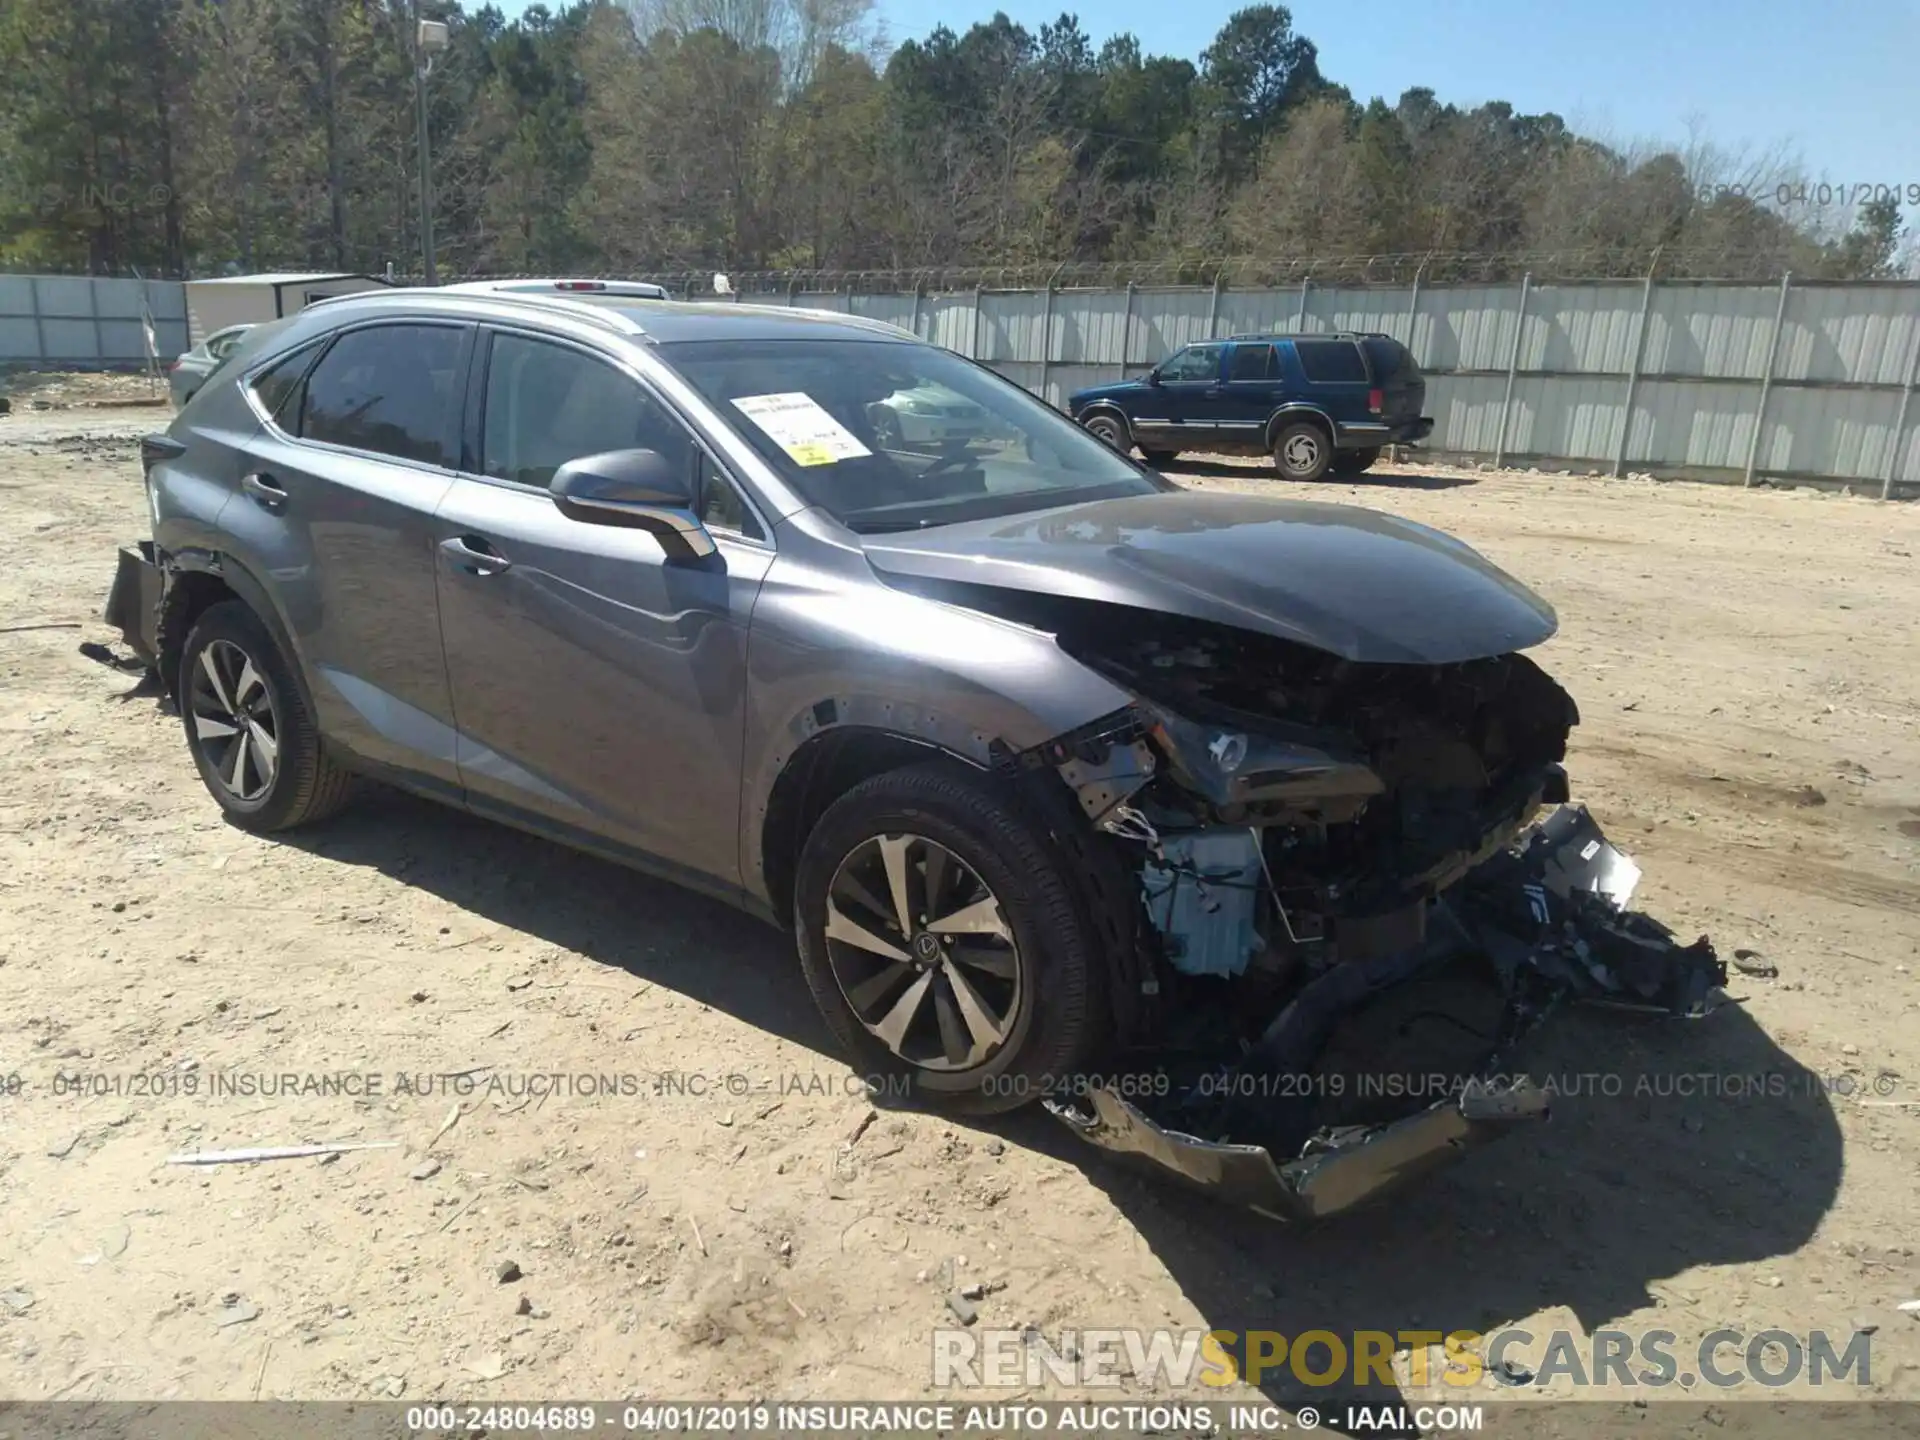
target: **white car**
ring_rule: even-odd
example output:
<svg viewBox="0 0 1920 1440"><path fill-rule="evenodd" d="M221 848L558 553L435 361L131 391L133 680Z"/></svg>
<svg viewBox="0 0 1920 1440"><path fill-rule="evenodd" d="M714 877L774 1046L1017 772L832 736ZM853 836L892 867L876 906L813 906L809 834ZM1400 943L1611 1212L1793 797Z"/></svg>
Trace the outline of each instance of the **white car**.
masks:
<svg viewBox="0 0 1920 1440"><path fill-rule="evenodd" d="M898 391L868 407L869 418L882 445L891 448L912 448L994 438L1003 433L983 406L937 384L929 383Z"/></svg>

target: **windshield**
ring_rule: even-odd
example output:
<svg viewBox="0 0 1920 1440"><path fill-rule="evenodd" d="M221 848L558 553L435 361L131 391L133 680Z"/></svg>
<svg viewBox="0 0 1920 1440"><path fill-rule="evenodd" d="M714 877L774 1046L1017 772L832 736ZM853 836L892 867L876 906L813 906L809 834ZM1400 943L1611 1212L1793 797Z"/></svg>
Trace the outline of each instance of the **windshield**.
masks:
<svg viewBox="0 0 1920 1440"><path fill-rule="evenodd" d="M715 405L717 410L802 496L860 534L910 529L1170 488L1018 387L944 349L877 339L671 342L657 352Z"/></svg>

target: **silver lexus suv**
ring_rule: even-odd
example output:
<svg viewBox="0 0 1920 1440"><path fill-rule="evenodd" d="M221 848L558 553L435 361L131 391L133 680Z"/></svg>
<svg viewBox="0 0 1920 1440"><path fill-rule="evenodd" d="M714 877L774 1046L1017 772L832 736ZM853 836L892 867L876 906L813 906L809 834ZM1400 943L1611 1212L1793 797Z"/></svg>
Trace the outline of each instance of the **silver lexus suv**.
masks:
<svg viewBox="0 0 1920 1440"><path fill-rule="evenodd" d="M550 289L400 290L335 299L256 330L143 454L154 533L123 550L108 613L173 697L205 788L234 824L268 833L333 815L365 777L389 782L699 889L791 929L812 996L863 1071L905 1077L925 1101L982 1112L1042 1099L1081 1134L1278 1213L1325 1214L1545 1110L1537 1090L1485 1078L1496 1053L1559 992L1698 1009L1718 962L1622 906L1630 868L1579 809L1558 806L1573 703L1522 651L1554 633L1550 607L1459 541L1370 509L1178 488L982 367L889 326L844 315ZM1361 1063L1460 1078L1455 1090L1357 1108L1328 1087L1276 1082ZM930 429L891 408L927 393L953 396L970 423ZM1563 964L1547 925L1632 956L1606 968ZM1416 992L1426 1021L1382 1029L1381 1010Z"/></svg>

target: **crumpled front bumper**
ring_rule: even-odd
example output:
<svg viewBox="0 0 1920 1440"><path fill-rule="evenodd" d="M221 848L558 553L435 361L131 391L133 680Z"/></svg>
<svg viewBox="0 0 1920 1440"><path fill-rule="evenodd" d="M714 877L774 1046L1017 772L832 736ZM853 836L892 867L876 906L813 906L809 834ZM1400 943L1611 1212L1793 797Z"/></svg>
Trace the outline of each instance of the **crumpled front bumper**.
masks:
<svg viewBox="0 0 1920 1440"><path fill-rule="evenodd" d="M1683 947L1664 926L1623 907L1639 872L1630 859L1609 844L1583 806L1565 806L1469 874L1448 898L1458 948L1475 950L1499 977L1526 1029L1562 1000L1611 1005L1688 1018L1708 1013L1727 974L1705 938ZM1268 1148L1186 1133L1154 1117L1112 1088L1099 1088L1072 1102L1048 1101L1047 1108L1087 1142L1163 1172L1188 1185L1279 1220L1321 1219L1378 1198L1515 1129L1548 1118L1550 1095L1524 1075L1495 1076L1501 1057L1496 1053L1479 1077L1422 1110L1389 1123L1324 1130L1311 1136L1294 1157L1277 1159ZM1301 1063L1302 1085L1311 1085L1308 1056Z"/></svg>
<svg viewBox="0 0 1920 1440"><path fill-rule="evenodd" d="M1184 1182L1275 1219L1296 1220L1325 1218L1407 1183L1520 1126L1547 1118L1548 1095L1529 1081L1497 1089L1475 1083L1456 1097L1396 1123L1328 1137L1312 1145L1299 1157L1280 1165L1260 1146L1216 1142L1166 1129L1110 1089L1095 1089L1088 1098L1095 1112L1091 1118L1055 1101L1048 1108L1091 1144L1152 1162Z"/></svg>

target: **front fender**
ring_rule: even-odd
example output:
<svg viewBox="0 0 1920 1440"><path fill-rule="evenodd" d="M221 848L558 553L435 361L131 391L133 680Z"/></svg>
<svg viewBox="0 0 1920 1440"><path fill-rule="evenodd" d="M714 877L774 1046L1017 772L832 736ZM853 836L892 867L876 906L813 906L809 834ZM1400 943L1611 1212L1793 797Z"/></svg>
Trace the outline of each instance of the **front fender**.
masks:
<svg viewBox="0 0 1920 1440"><path fill-rule="evenodd" d="M1084 425L1089 418L1099 414L1109 415L1119 420L1130 440L1133 438L1132 418L1123 406L1110 399L1098 399L1084 405L1073 417L1076 423Z"/></svg>
<svg viewBox="0 0 1920 1440"><path fill-rule="evenodd" d="M1024 750L1129 705L1133 696L1063 652L1050 635L958 606L881 587L857 550L849 566L846 551L815 564L783 554L770 568L756 603L748 649L749 695L741 793L742 873L748 892L767 901L761 839L775 785L796 750L827 729L855 727L885 732L988 766L1002 753Z"/></svg>

